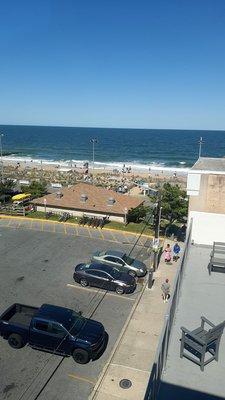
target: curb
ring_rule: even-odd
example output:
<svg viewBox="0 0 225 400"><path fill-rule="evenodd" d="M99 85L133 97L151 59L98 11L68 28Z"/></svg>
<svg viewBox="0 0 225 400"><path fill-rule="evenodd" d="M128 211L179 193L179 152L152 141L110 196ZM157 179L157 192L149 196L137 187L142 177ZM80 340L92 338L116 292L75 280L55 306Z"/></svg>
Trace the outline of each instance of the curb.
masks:
<svg viewBox="0 0 225 400"><path fill-rule="evenodd" d="M95 385L91 394L89 395L88 400L93 400L95 399L97 394L98 394L98 390L106 374L112 360L121 341L123 337L131 319L139 303L146 288L148 283L148 279L146 279L146 281L140 293L135 302L127 319L115 344L107 362L102 371Z"/></svg>
<svg viewBox="0 0 225 400"><path fill-rule="evenodd" d="M13 216L9 215L0 214L0 220L1 218L6 219L10 218L13 219L17 219L29 221L36 221L48 223L55 223L63 225L62 224L62 222L58 221L42 219L43 218L33 218L17 216L11 215ZM105 229L104 227L104 231L112 231L118 233L122 233L124 234L138 236L140 233L141 232L137 233L126 231L109 228L106 227ZM65 225L72 226L79 226L79 224L74 223L64 222ZM140 235L143 237L150 238L151 238L152 240L153 236L145 234Z"/></svg>

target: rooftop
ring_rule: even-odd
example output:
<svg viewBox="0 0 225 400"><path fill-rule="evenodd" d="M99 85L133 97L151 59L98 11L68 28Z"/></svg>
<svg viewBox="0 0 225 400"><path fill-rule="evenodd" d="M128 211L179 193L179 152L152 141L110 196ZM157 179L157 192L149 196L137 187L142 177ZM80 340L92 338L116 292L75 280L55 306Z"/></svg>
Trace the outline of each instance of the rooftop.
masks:
<svg viewBox="0 0 225 400"><path fill-rule="evenodd" d="M172 329L166 365L162 378L161 389L158 398L160 400L166 400L171 399L176 400L199 399L209 400L225 398L225 381L224 376L225 354L225 333L223 333L220 345L218 363L214 360L205 367L204 372L201 372L200 367L189 360L185 358L180 358L179 353L180 349L181 325L191 330L200 326L200 317L204 316L215 324L225 321L225 274L214 272L209 276L207 268L210 256L211 247L195 246L190 246L189 252L185 267L179 301L175 313L174 323Z"/></svg>
<svg viewBox="0 0 225 400"><path fill-rule="evenodd" d="M191 171L194 170L206 171L213 172L221 172L225 173L225 158L216 158L200 157L196 163L195 163L191 169Z"/></svg>
<svg viewBox="0 0 225 400"><path fill-rule="evenodd" d="M45 205L45 198L47 206L50 206L69 209L77 209L86 211L99 212L107 214L115 214L124 215L125 209L130 210L131 208L135 208L142 204L144 200L133 196L120 194L114 191L92 185L93 184L80 183L69 188L60 189L61 196L54 193L35 199L33 202L38 205Z"/></svg>

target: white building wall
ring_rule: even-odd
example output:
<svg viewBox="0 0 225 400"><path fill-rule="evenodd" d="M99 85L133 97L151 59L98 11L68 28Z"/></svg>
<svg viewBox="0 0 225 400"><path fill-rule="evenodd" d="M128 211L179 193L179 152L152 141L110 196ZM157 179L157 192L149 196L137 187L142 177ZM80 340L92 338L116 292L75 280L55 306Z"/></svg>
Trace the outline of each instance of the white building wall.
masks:
<svg viewBox="0 0 225 400"><path fill-rule="evenodd" d="M201 179L201 174L198 174L188 173L187 184L187 195L196 196L200 195L199 194Z"/></svg>
<svg viewBox="0 0 225 400"><path fill-rule="evenodd" d="M72 215L74 216L81 217L85 214L87 216L93 217L93 216L101 218L106 215L95 213L80 211L73 210L67 209L59 209L51 207L46 206L46 210L44 206L37 206L37 211L45 212L52 212L55 214L63 214L63 212L67 212ZM124 221L124 217L109 215L109 219L112 221L121 222L123 223Z"/></svg>
<svg viewBox="0 0 225 400"><path fill-rule="evenodd" d="M225 242L225 214L208 213L204 212L194 211L189 211L189 220L193 219L192 234L192 239L196 245L197 244L212 245L214 241L218 241Z"/></svg>

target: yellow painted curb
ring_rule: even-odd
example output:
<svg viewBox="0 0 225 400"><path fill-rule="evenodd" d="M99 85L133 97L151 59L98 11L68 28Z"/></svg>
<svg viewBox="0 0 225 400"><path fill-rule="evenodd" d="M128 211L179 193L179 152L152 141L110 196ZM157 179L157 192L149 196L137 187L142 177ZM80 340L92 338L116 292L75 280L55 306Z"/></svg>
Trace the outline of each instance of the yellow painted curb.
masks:
<svg viewBox="0 0 225 400"><path fill-rule="evenodd" d="M0 218L7 219L11 218L12 219L16 219L29 221L33 221L49 223L54 223L61 224L62 226L62 222L58 221L48 220L40 218L33 218L25 217L21 216L9 215L0 214ZM104 231L112 231L118 233L123 233L125 234L139 236L141 232L137 233L127 231L104 227ZM63 223L69 226L79 226L79 224L67 222L65 222ZM145 234L142 234L142 237L151 238L152 240L153 236Z"/></svg>

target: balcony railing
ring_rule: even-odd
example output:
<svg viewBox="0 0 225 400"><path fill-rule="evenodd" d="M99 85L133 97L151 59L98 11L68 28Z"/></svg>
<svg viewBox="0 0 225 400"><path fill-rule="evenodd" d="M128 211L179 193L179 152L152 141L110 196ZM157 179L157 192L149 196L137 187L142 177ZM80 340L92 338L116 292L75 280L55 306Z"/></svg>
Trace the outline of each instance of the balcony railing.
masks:
<svg viewBox="0 0 225 400"><path fill-rule="evenodd" d="M149 382L145 396L145 400L157 400L157 396L159 391L162 373L165 367L167 357L171 331L173 323L177 305L179 299L180 291L183 275L184 270L189 249L191 238L192 222L191 220L187 234L185 243L185 247L180 264L176 274L172 293L170 302L165 316L165 320L163 328L161 333L159 342L155 358L150 377Z"/></svg>

